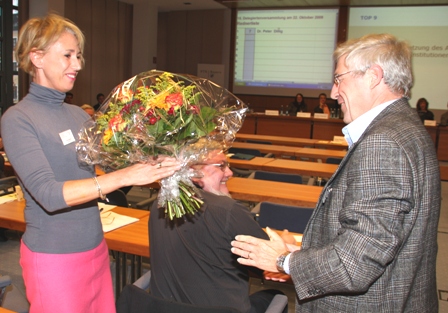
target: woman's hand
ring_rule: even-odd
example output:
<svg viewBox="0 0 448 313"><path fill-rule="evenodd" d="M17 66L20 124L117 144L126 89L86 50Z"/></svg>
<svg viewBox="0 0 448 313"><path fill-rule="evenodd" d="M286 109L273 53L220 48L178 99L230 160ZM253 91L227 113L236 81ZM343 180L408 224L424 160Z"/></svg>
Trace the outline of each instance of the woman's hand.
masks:
<svg viewBox="0 0 448 313"><path fill-rule="evenodd" d="M124 186L140 186L149 184L172 175L181 168L180 162L179 162L173 157L160 156L155 160L148 163L141 163L133 165L127 168L121 170L116 172L123 175L123 182Z"/></svg>

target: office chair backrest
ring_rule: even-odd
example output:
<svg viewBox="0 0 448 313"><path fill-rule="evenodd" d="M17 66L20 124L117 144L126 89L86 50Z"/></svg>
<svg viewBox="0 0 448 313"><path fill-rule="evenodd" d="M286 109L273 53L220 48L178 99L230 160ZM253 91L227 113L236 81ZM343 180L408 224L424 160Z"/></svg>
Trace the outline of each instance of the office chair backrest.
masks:
<svg viewBox="0 0 448 313"><path fill-rule="evenodd" d="M15 192L14 187L14 186L18 185L18 181L16 176L8 176L10 177L1 178L0 181L0 195L4 195L13 193Z"/></svg>
<svg viewBox="0 0 448 313"><path fill-rule="evenodd" d="M201 306L171 301L159 298L134 285L126 285L117 301L117 313L142 313L140 312L168 313L242 313L234 308L219 307Z"/></svg>
<svg viewBox="0 0 448 313"><path fill-rule="evenodd" d="M150 287L151 271L148 271L131 285L126 285L117 300L117 313L137 313L144 312L169 313L173 312L180 313L238 313L239 311L233 308L223 307L200 306L182 303L161 299L149 294L146 290ZM288 304L288 298L283 294L276 294L270 303L265 313L281 313Z"/></svg>
<svg viewBox="0 0 448 313"><path fill-rule="evenodd" d="M129 203L127 199L126 195L122 190L118 189L106 195L106 197L109 201L109 202L100 200L102 201L101 202L108 204L125 207L129 207Z"/></svg>
<svg viewBox="0 0 448 313"><path fill-rule="evenodd" d="M289 206L275 203L267 202L261 202L259 215L258 222L262 228L268 227L279 230L287 229L292 232L303 233L310 218L314 210L315 209L309 208L305 208L293 206Z"/></svg>
<svg viewBox="0 0 448 313"><path fill-rule="evenodd" d="M326 161L327 164L334 164L339 165L341 163L342 159L343 158L337 158L329 157L331 158L327 158Z"/></svg>
<svg viewBox="0 0 448 313"><path fill-rule="evenodd" d="M235 148L234 149L233 147L229 149L228 152L234 154L245 154L254 156L258 156L258 157L262 156L261 152L259 150L253 149Z"/></svg>
<svg viewBox="0 0 448 313"><path fill-rule="evenodd" d="M254 140L246 140L247 143L262 144L267 144L272 145L272 142L268 141Z"/></svg>
<svg viewBox="0 0 448 313"><path fill-rule="evenodd" d="M301 176L296 174L281 173L262 171L255 171L252 178L256 179L274 181L281 182L298 184L302 184L303 181Z"/></svg>

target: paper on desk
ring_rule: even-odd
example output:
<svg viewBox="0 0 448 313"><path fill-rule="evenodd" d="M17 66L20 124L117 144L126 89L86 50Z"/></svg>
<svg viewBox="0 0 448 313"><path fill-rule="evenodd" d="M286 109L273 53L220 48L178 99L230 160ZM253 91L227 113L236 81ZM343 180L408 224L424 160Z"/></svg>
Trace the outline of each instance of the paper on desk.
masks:
<svg viewBox="0 0 448 313"><path fill-rule="evenodd" d="M17 197L15 193L10 194L6 195L0 197L0 204L2 204L14 201L15 200L17 200Z"/></svg>
<svg viewBox="0 0 448 313"><path fill-rule="evenodd" d="M294 237L297 243L298 242L302 242L302 235L294 235Z"/></svg>
<svg viewBox="0 0 448 313"><path fill-rule="evenodd" d="M118 206L114 205L106 204L102 202L98 202L98 206L100 211L102 212L106 212L111 210L117 207Z"/></svg>
<svg viewBox="0 0 448 313"><path fill-rule="evenodd" d="M105 233L124 226L138 221L139 219L115 213L116 212L107 211L109 212L101 212L100 216L101 218L102 226L104 234Z"/></svg>

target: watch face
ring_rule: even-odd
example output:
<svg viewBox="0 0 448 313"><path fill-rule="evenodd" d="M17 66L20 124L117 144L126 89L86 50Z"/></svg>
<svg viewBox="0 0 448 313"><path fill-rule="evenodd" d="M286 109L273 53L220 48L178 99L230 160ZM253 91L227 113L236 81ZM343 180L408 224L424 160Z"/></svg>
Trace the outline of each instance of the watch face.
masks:
<svg viewBox="0 0 448 313"><path fill-rule="evenodd" d="M280 272L285 273L284 268L284 262L286 258L286 257L290 252L288 251L286 252L285 252L278 257L276 263L277 270Z"/></svg>

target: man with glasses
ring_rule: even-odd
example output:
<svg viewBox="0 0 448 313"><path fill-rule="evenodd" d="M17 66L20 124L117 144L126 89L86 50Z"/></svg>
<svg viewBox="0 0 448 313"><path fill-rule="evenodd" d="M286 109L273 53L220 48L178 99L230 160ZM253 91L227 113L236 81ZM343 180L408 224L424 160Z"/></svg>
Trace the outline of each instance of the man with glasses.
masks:
<svg viewBox="0 0 448 313"><path fill-rule="evenodd" d="M236 261L236 256L231 253L230 241L238 234L243 232L257 237L268 238L267 234L261 228L247 209L239 204L230 197L226 184L228 180L233 174L228 165L226 156L220 145L207 142L196 151L210 150L205 157L192 166L196 176L191 180L200 188L200 194L204 202L199 212L194 215L189 215L184 218L170 221L165 217L164 210L155 203L151 209L149 226L150 236L151 276L150 288L153 295L166 299L197 305L232 307L241 312L265 312L275 294L280 293L276 290L264 290L249 296L249 267L239 265ZM263 271L256 269L251 269L261 276Z"/></svg>
<svg viewBox="0 0 448 313"><path fill-rule="evenodd" d="M373 34L341 44L334 53L337 63L331 96L338 101L344 114L344 122L349 124L342 129L350 147L339 167L325 187L304 233L301 250L288 248L276 234L268 231L272 240L268 241L240 234L232 244L234 253L241 256L238 260L241 264L258 267L265 270L290 274L297 293L296 312L438 312L436 277L437 231L441 198L439 170L434 144L421 122L415 110L410 107L407 98L412 87L411 50L407 44L388 34Z"/></svg>

